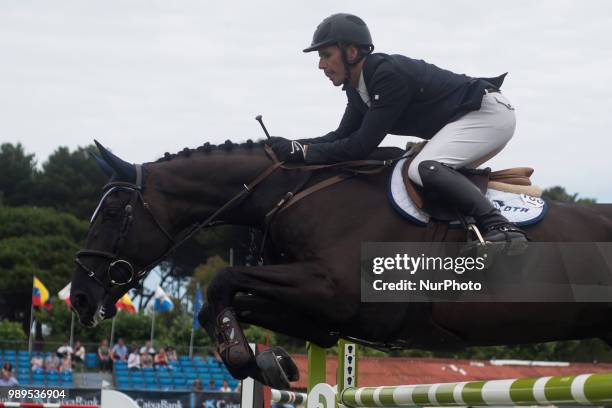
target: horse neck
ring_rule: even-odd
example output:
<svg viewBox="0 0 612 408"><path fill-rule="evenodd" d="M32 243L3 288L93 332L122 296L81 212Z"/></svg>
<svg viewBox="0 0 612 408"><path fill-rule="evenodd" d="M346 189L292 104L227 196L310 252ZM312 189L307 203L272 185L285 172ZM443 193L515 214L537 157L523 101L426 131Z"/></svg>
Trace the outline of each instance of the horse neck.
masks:
<svg viewBox="0 0 612 408"><path fill-rule="evenodd" d="M166 225L170 225L173 233L177 233L197 222L202 222L238 194L245 189L245 185L251 182L273 164L260 147L247 150L221 151L213 151L209 153L195 153L188 157L176 158L166 162L148 164L145 195L153 207L163 209L162 222ZM264 181L239 205L222 214L217 220L232 224L259 226L265 214L283 196L276 192L288 190L283 185L290 184L293 177L284 177L277 171Z"/></svg>

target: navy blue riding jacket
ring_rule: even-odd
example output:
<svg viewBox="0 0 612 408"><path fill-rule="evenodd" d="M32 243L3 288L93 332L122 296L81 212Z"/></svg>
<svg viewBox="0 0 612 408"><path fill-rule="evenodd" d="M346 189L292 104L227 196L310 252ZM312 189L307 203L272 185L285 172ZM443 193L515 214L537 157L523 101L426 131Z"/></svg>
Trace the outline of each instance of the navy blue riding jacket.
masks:
<svg viewBox="0 0 612 408"><path fill-rule="evenodd" d="M421 60L412 59L401 55L391 55L376 53L367 57L363 67L364 81L370 97L370 108L365 104L356 89L347 85L342 89L346 91L348 101L347 106L338 129L318 138L301 140L308 145L306 163L326 163L365 158L377 147L387 134L406 135L427 139L432 138L442 127L469 112L480 109L482 98L487 88L500 89L506 74L493 78L475 78L445 70Z"/></svg>

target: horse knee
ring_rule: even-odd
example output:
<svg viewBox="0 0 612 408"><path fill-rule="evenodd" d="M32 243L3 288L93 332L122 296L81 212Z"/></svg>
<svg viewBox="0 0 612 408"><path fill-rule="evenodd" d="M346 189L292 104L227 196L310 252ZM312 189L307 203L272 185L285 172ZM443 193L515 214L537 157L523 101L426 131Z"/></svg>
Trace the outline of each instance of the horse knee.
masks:
<svg viewBox="0 0 612 408"><path fill-rule="evenodd" d="M198 314L198 320L200 324L205 330L214 344L216 340L215 336L214 323L214 317L211 312L211 308L209 303L205 302L200 310Z"/></svg>
<svg viewBox="0 0 612 408"><path fill-rule="evenodd" d="M223 306L229 306L236 290L233 287L231 271L229 268L222 268L215 276L210 283L207 290L207 298L211 306L215 307L220 305Z"/></svg>

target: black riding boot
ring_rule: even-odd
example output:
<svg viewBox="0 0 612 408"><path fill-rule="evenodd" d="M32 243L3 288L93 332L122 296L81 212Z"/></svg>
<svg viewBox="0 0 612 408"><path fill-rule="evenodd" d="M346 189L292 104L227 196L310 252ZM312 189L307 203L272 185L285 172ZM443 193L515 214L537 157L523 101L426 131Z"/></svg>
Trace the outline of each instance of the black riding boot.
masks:
<svg viewBox="0 0 612 408"><path fill-rule="evenodd" d="M454 206L464 215L473 217L476 221L477 226L483 235L483 239L490 242L511 241L527 241L525 233L507 220L492 204L472 182L455 170L436 161L427 160L420 163L418 169L425 189L439 194L442 199Z"/></svg>

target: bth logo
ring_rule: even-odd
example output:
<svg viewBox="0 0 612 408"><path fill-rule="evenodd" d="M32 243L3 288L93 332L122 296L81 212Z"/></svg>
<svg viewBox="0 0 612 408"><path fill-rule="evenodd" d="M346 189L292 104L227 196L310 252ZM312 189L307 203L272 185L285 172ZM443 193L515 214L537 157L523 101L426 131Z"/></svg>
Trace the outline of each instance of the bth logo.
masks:
<svg viewBox="0 0 612 408"><path fill-rule="evenodd" d="M529 209L524 207L506 205L504 201L500 200L492 200L493 203L496 208L502 212L521 212L525 213L529 211Z"/></svg>
<svg viewBox="0 0 612 408"><path fill-rule="evenodd" d="M492 200L494 205L497 209L500 209L504 207L505 205L504 201L500 200Z"/></svg>

